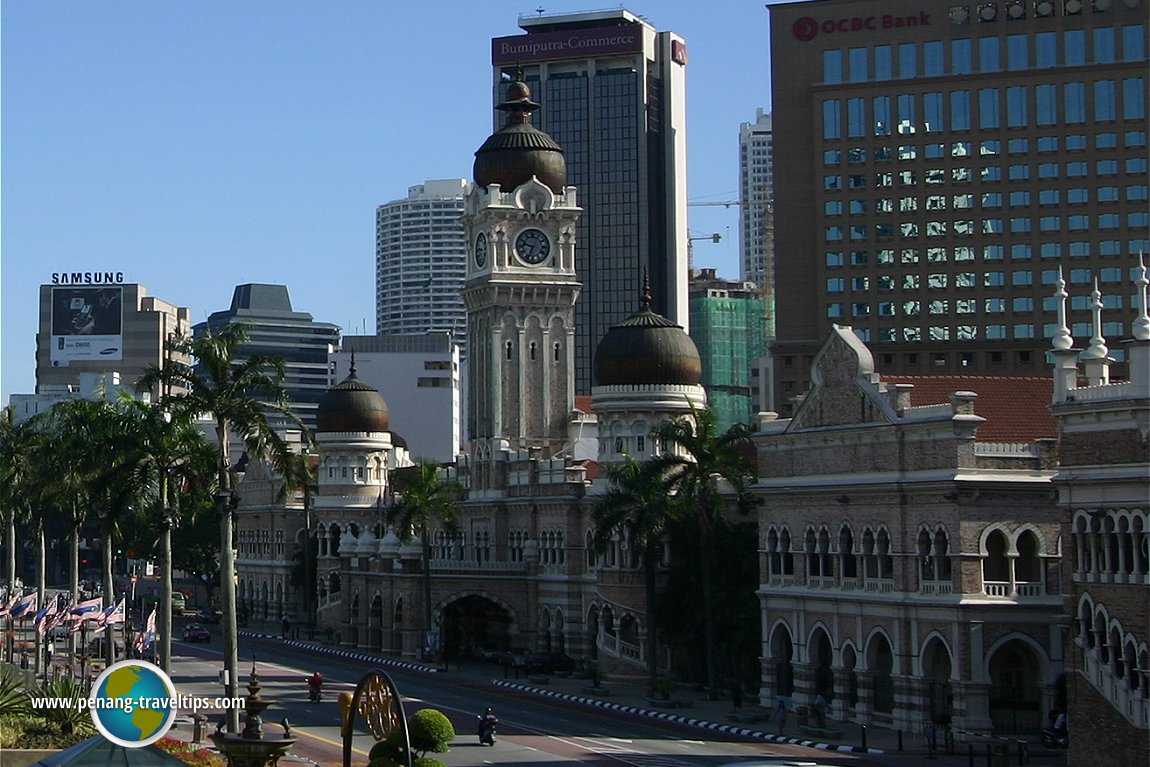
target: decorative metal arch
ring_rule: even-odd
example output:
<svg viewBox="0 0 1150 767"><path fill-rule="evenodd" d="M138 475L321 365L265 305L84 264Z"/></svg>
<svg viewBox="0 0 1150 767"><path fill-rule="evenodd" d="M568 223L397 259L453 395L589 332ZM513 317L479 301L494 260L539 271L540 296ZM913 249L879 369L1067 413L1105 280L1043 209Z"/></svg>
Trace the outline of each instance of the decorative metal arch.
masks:
<svg viewBox="0 0 1150 767"><path fill-rule="evenodd" d="M351 697L350 704L344 712L341 729L343 752L343 767L351 767L352 741L356 713L362 714L369 730L377 742L385 739L397 729L402 732L405 763L407 767L412 767L412 757L409 732L400 694L391 677L383 670L373 669L362 677Z"/></svg>

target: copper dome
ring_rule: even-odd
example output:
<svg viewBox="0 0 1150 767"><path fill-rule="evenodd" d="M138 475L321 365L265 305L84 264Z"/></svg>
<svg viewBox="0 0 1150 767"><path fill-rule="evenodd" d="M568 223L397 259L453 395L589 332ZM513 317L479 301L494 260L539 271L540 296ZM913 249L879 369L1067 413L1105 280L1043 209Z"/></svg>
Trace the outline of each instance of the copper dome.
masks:
<svg viewBox="0 0 1150 767"><path fill-rule="evenodd" d="M318 432L386 432L389 428L389 412L387 404L379 391L357 378L353 362L349 376L342 382L330 388L320 400L315 418Z"/></svg>
<svg viewBox="0 0 1150 767"><path fill-rule="evenodd" d="M682 327L650 309L649 298L645 298L642 308L626 320L612 326L600 341L595 352L593 370L595 386L623 385L699 385L701 378L701 359L695 344Z"/></svg>
<svg viewBox="0 0 1150 767"><path fill-rule="evenodd" d="M519 80L509 84L505 101L496 108L508 114L508 123L488 138L475 153L473 176L476 183L484 188L496 182L505 191L512 190L535 177L558 195L566 184L566 166L563 150L549 135L531 125L530 116L540 105L531 100L529 87Z"/></svg>

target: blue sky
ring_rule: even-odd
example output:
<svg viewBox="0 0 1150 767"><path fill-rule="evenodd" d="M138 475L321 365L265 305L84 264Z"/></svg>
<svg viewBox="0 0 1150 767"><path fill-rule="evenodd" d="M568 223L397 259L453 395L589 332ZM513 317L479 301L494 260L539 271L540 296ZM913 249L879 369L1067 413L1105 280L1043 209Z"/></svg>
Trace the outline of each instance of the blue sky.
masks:
<svg viewBox="0 0 1150 767"><path fill-rule="evenodd" d="M54 271L122 271L154 296L191 309L194 322L228 306L234 285L254 281L287 284L295 308L343 327L345 333L374 332L374 212L377 205L406 196L408 187L432 178L470 177L474 151L489 134L490 38L517 34L520 14L574 12L607 6L509 1L402 3L391 0L271 0L168 2L149 0L5 0L0 8L0 399L33 390L38 291ZM754 120L756 107L769 108L768 12L762 2L643 1L625 5L661 30L674 30L687 40L689 196L692 201L735 199L737 195L737 138L740 123ZM692 234L723 233L722 243L696 242L695 266L715 266L723 276L738 277L738 209L691 207Z"/></svg>

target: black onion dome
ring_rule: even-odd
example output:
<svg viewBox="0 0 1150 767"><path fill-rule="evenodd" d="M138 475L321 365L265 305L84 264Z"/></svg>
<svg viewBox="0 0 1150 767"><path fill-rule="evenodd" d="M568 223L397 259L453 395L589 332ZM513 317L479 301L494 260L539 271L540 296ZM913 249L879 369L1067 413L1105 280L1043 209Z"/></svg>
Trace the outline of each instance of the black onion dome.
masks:
<svg viewBox="0 0 1150 767"><path fill-rule="evenodd" d="M485 188L494 183L499 184L504 191L512 190L534 177L559 195L566 184L566 166L563 150L549 135L531 125L530 113L539 108L539 104L531 100L529 87L521 81L514 81L508 88L505 101L496 108L508 114L508 123L488 138L475 153L473 176L476 183Z"/></svg>
<svg viewBox="0 0 1150 767"><path fill-rule="evenodd" d="M315 418L318 432L387 432L389 427L389 412L387 404L378 390L358 379L353 361L349 375L344 381L330 388L320 400Z"/></svg>
<svg viewBox="0 0 1150 767"><path fill-rule="evenodd" d="M698 385L701 380L701 359L695 344L682 327L650 309L650 297L645 295L641 309L626 320L612 326L597 345L592 369L596 386L625 385Z"/></svg>

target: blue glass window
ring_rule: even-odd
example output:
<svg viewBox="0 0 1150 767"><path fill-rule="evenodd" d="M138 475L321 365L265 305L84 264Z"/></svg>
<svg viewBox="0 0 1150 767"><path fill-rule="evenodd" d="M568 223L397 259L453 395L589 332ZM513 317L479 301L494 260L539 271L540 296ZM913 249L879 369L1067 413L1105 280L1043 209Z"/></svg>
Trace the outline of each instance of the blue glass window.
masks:
<svg viewBox="0 0 1150 767"><path fill-rule="evenodd" d="M841 108L839 100L827 100L823 102L823 139L841 139Z"/></svg>
<svg viewBox="0 0 1150 767"><path fill-rule="evenodd" d="M1058 123L1057 92L1056 86L1049 84L1040 84L1035 87L1036 105L1036 121L1038 125L1045 126L1054 125Z"/></svg>
<svg viewBox="0 0 1150 767"><path fill-rule="evenodd" d="M848 116L848 137L853 138L863 137L867 135L867 125L865 105L865 99L861 98L851 98L847 100Z"/></svg>
<svg viewBox="0 0 1150 767"><path fill-rule="evenodd" d="M1026 35L1019 34L1007 36L1007 65L1009 70L1013 71L1017 71L1026 69L1028 65L1028 40Z"/></svg>
<svg viewBox="0 0 1150 767"><path fill-rule="evenodd" d="M973 71L971 39L956 39L951 42L951 70L953 74L971 74Z"/></svg>
<svg viewBox="0 0 1150 767"><path fill-rule="evenodd" d="M1025 127L1028 123L1027 96L1027 88L1022 86L1014 86L1006 88L1007 108L1008 117L1007 122L1008 127Z"/></svg>
<svg viewBox="0 0 1150 767"><path fill-rule="evenodd" d="M875 80L891 80L893 75L892 62L892 50L890 45L880 45L874 47L874 76Z"/></svg>
<svg viewBox="0 0 1150 767"><path fill-rule="evenodd" d="M849 76L849 82L865 82L868 78L868 57L866 48L851 48L848 53Z"/></svg>
<svg viewBox="0 0 1150 767"><path fill-rule="evenodd" d="M998 38L979 38L979 71L984 72L994 72L999 71L1000 66L999 59L999 45Z"/></svg>
<svg viewBox="0 0 1150 767"><path fill-rule="evenodd" d="M955 131L970 130L971 126L971 110L970 95L969 91L955 91L951 93L951 129Z"/></svg>
<svg viewBox="0 0 1150 767"><path fill-rule="evenodd" d="M1094 119L1098 121L1110 121L1115 120L1117 115L1115 82L1111 80L1100 80L1095 82L1094 87L1095 112Z"/></svg>
<svg viewBox="0 0 1150 767"><path fill-rule="evenodd" d="M1035 42L1036 68L1043 69L1055 67L1058 63L1057 54L1057 35L1053 32L1042 32L1035 35Z"/></svg>
<svg viewBox="0 0 1150 767"><path fill-rule="evenodd" d="M1115 41L1115 30L1111 27L1100 27L1093 30L1094 58L1094 63L1112 63L1116 60Z"/></svg>
<svg viewBox="0 0 1150 767"><path fill-rule="evenodd" d="M1085 30L1069 30L1064 33L1064 64L1070 66L1084 65L1086 62L1086 55Z"/></svg>
<svg viewBox="0 0 1150 767"><path fill-rule="evenodd" d="M874 98L872 103L875 128L875 135L880 136L890 135L892 130L891 97L887 96L879 96Z"/></svg>
<svg viewBox="0 0 1150 767"><path fill-rule="evenodd" d="M827 84L837 84L842 82L842 69L843 59L841 50L833 49L835 50L824 50L823 55L823 82Z"/></svg>
<svg viewBox="0 0 1150 767"><path fill-rule="evenodd" d="M941 92L928 92L923 95L923 116L925 127L926 132L939 132L944 130L944 113L943 96Z"/></svg>
<svg viewBox="0 0 1150 767"><path fill-rule="evenodd" d="M899 77L905 79L913 78L917 76L917 46L912 43L907 43L898 45L898 55Z"/></svg>
<svg viewBox="0 0 1150 767"><path fill-rule="evenodd" d="M1084 123L1086 118L1085 87L1083 82L1073 82L1064 84L1064 123Z"/></svg>
<svg viewBox="0 0 1150 767"><path fill-rule="evenodd" d="M979 90L979 127L982 129L996 129L1000 127L1000 122L998 98L998 88L985 88Z"/></svg>
<svg viewBox="0 0 1150 767"><path fill-rule="evenodd" d="M897 102L899 129L900 133L907 132L912 134L917 123L915 109L915 96L910 94L902 94L897 97ZM910 130L906 131L905 126L910 126Z"/></svg>
<svg viewBox="0 0 1150 767"><path fill-rule="evenodd" d="M1144 78L1140 77L1124 78L1123 83L1123 117L1128 120L1137 119L1142 119L1146 118Z"/></svg>
<svg viewBox="0 0 1150 767"><path fill-rule="evenodd" d="M924 73L927 76L942 76L945 72L945 62L943 44L941 41L929 41L923 44L923 49L924 63L923 61Z"/></svg>
<svg viewBox="0 0 1150 767"><path fill-rule="evenodd" d="M1142 25L1129 25L1123 27L1122 31L1123 47L1123 61L1140 61L1146 58L1144 38L1144 31Z"/></svg>

